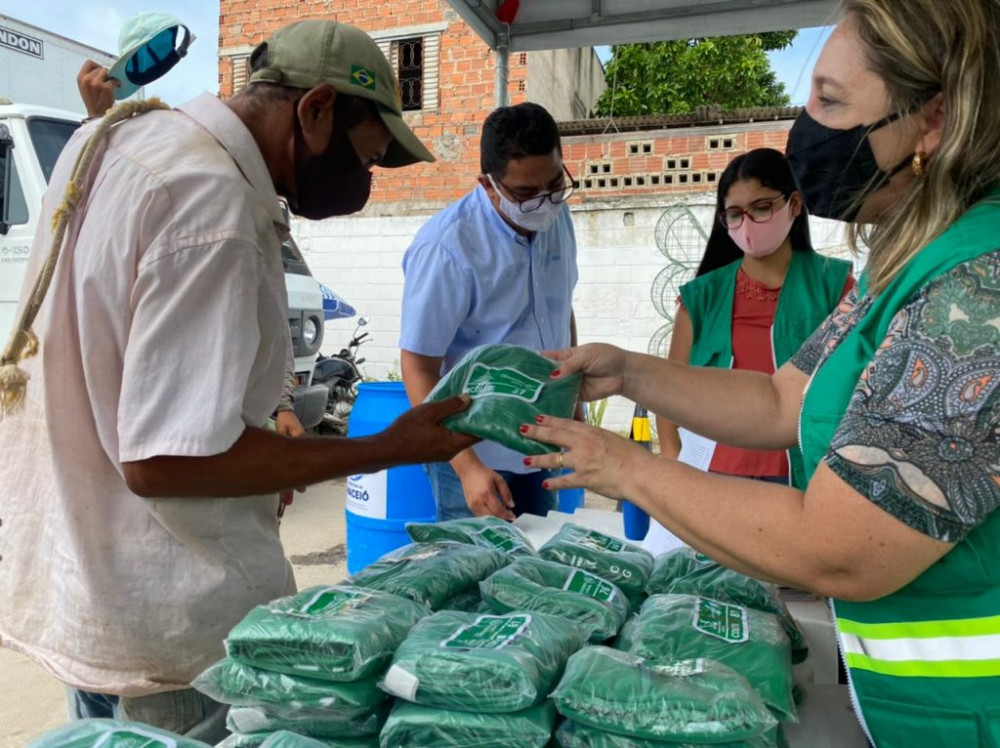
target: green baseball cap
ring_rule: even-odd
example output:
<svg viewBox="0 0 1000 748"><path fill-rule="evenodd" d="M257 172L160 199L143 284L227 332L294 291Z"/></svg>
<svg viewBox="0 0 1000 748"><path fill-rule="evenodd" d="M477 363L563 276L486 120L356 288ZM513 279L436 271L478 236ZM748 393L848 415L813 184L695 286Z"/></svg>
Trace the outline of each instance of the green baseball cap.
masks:
<svg viewBox="0 0 1000 748"><path fill-rule="evenodd" d="M393 168L411 165L420 161L433 162L435 158L403 120L397 82L389 63L375 42L363 31L350 25L328 20L304 20L281 28L269 39L257 47L251 55L251 73L249 83L264 82L307 90L327 82L338 92L371 100L377 104L379 115L394 138L380 164L384 167Z"/></svg>

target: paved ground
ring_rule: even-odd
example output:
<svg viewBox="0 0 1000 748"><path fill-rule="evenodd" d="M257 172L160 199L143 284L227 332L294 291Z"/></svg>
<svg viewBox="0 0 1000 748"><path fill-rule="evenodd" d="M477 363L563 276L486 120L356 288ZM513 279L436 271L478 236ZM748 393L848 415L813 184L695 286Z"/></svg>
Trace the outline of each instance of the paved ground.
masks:
<svg viewBox="0 0 1000 748"><path fill-rule="evenodd" d="M298 585L302 588L317 584L338 582L346 576L345 553L345 485L342 480L311 488L304 494L297 494L293 505L289 508L282 526L283 541L293 565ZM27 742L48 730L64 724L66 719L64 696L62 686L27 658L8 650L0 649L0 748L23 748ZM588 496L587 507L611 509L615 504L603 498Z"/></svg>

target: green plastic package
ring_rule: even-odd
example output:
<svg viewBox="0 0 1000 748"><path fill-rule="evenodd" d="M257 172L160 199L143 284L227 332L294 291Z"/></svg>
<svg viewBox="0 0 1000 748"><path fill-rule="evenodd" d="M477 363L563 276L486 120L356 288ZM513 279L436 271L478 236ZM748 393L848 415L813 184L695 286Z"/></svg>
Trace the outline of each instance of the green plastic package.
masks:
<svg viewBox="0 0 1000 748"><path fill-rule="evenodd" d="M87 719L74 722L46 733L28 744L28 748L112 748L116 746L127 746L131 748L210 748L207 744L143 724L109 719Z"/></svg>
<svg viewBox="0 0 1000 748"><path fill-rule="evenodd" d="M482 713L505 713L523 710L545 699L557 682L569 657L582 646L584 639L581 630L569 621L544 614L523 612L503 615L483 615L453 611L441 611L419 622L398 650L380 686L394 696L427 706Z"/></svg>
<svg viewBox="0 0 1000 748"><path fill-rule="evenodd" d="M561 714L580 724L608 732L645 739L698 743L732 742L757 737L776 725L777 721L745 678L724 665L708 658L684 659L653 659L601 646L590 646L570 658L565 674L551 697Z"/></svg>
<svg viewBox="0 0 1000 748"><path fill-rule="evenodd" d="M381 748L545 748L549 744L557 715L555 706L548 700L522 711L510 714L473 713L422 706L399 700L395 705L381 734Z"/></svg>
<svg viewBox="0 0 1000 748"><path fill-rule="evenodd" d="M319 748L324 745L333 748L378 748L378 735L360 738L340 738L329 741L310 738L285 730L272 733L261 745L261 748Z"/></svg>
<svg viewBox="0 0 1000 748"><path fill-rule="evenodd" d="M479 584L483 598L495 612L534 611L559 616L578 625L589 641L600 642L616 635L627 618L631 605L616 585L589 572L552 561L536 558L521 558Z"/></svg>
<svg viewBox="0 0 1000 748"><path fill-rule="evenodd" d="M633 604L640 602L654 563L653 555L636 545L572 523L567 523L539 551L543 558L579 568L603 578L617 585Z"/></svg>
<svg viewBox="0 0 1000 748"><path fill-rule="evenodd" d="M374 707L385 699L385 695L377 686L378 676L350 683L340 683L265 671L242 664L230 658L224 658L196 678L192 685L198 691L221 703L236 706L263 706L280 710L325 709L332 718L338 717L347 720L365 718Z"/></svg>
<svg viewBox="0 0 1000 748"><path fill-rule="evenodd" d="M345 719L338 710L281 708L258 706L234 706L229 709L226 725L231 732L242 734L265 734L285 730L309 737L324 739L378 735L389 711L389 702L384 702L357 716L353 716Z"/></svg>
<svg viewBox="0 0 1000 748"><path fill-rule="evenodd" d="M406 523L406 531L413 542L430 542L448 540L496 549L515 557L537 555L535 550L519 528L508 522L493 516L464 518L436 523Z"/></svg>
<svg viewBox="0 0 1000 748"><path fill-rule="evenodd" d="M343 585L314 587L254 609L232 629L226 641L227 654L235 660L265 670L333 681L355 681L383 672L393 653L415 623L431 612L425 605L389 593Z"/></svg>
<svg viewBox="0 0 1000 748"><path fill-rule="evenodd" d="M654 595L647 600L639 613L626 623L615 647L646 658L677 660L704 658L715 660L731 668L746 678L781 721L796 721L790 643L778 616L751 608L691 595Z"/></svg>
<svg viewBox="0 0 1000 748"><path fill-rule="evenodd" d="M696 744L671 741L652 740L621 735L603 731L567 720L562 723L556 733L556 743L561 748L704 748L704 744ZM712 743L710 748L776 748L780 744L769 734L758 737L734 742Z"/></svg>
<svg viewBox="0 0 1000 748"><path fill-rule="evenodd" d="M354 575L350 580L354 586L380 590L416 601L437 610L450 598L471 588L511 561L509 556L497 550L451 541L439 541L428 543L414 543L393 551Z"/></svg>
<svg viewBox="0 0 1000 748"><path fill-rule="evenodd" d="M572 419L579 395L581 375L576 374L554 381L550 375L558 368L558 364L527 348L512 345L496 344L475 348L464 357L440 381L426 399L431 402L466 393L472 397L472 403L467 410L445 420L443 425L454 431L473 435L527 455L557 452L560 448L530 439L520 433L520 425L534 423L537 416L544 415Z"/></svg>
<svg viewBox="0 0 1000 748"><path fill-rule="evenodd" d="M273 733L232 734L216 746L216 748L379 748L379 739L377 735L355 738L348 737L340 738L311 738L288 731L281 731Z"/></svg>
<svg viewBox="0 0 1000 748"><path fill-rule="evenodd" d="M775 614L780 617L791 642L793 664L804 662L808 656L808 647L802 632L779 596L774 586L736 572L689 548L680 548L664 554L656 558L653 572L646 586L648 595L663 594L677 594L700 595L724 602L742 605Z"/></svg>
<svg viewBox="0 0 1000 748"><path fill-rule="evenodd" d="M485 602L482 597L478 588L471 588L448 599L441 605L440 610L485 613L495 612Z"/></svg>

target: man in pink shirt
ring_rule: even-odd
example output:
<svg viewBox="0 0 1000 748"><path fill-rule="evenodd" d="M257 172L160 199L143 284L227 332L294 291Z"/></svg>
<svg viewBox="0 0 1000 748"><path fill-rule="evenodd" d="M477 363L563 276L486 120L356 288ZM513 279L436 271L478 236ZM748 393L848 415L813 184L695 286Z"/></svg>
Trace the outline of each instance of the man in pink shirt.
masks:
<svg viewBox="0 0 1000 748"><path fill-rule="evenodd" d="M222 655L224 636L252 607L294 590L294 579L279 540L276 515L279 491L389 466L449 459L474 441L440 427L439 420L465 406L461 400L413 410L381 435L359 440L284 437L263 428L281 396L288 332L280 244L289 229L279 207L279 194L303 218L321 218L360 210L369 196L371 166L397 167L434 159L403 122L392 70L374 42L358 29L328 21L306 21L283 28L251 55L250 87L226 104L207 94L176 110L149 112L110 129L95 165L83 177L81 202L71 222L47 294L33 327L41 343L40 355L20 363L30 377L23 407L0 422L0 634L3 645L30 655L69 688L71 713L77 717L108 716L139 721L214 743L224 736L224 708L190 689L191 679ZM32 285L52 244L52 221L81 150L99 125L85 124L68 144L52 176L26 275Z"/></svg>

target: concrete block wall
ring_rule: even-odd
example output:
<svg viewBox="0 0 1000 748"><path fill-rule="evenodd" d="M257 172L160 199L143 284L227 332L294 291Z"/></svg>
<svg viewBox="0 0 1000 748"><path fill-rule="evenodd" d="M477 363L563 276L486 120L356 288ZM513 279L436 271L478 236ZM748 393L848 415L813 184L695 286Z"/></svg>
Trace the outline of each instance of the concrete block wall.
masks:
<svg viewBox="0 0 1000 748"><path fill-rule="evenodd" d="M645 352L654 333L666 323L651 303L651 285L667 262L655 243L655 228L668 203L640 204L634 199L575 205L572 212L578 245L579 280L574 301L581 342L610 342L628 349ZM429 214L422 215L339 218L318 222L296 221L292 229L315 276L351 303L360 315L370 318L371 341L362 348L365 375L379 379L399 375L400 312L403 286L401 263L406 248ZM813 243L822 251L839 256L847 256L841 224L812 218ZM348 342L357 319L328 321L325 332L324 353L335 352ZM609 403L603 425L620 431L629 427L633 404L617 397ZM693 210L703 224L711 220L712 194L685 195L684 202L706 206ZM701 256L700 247L678 258L693 266Z"/></svg>

